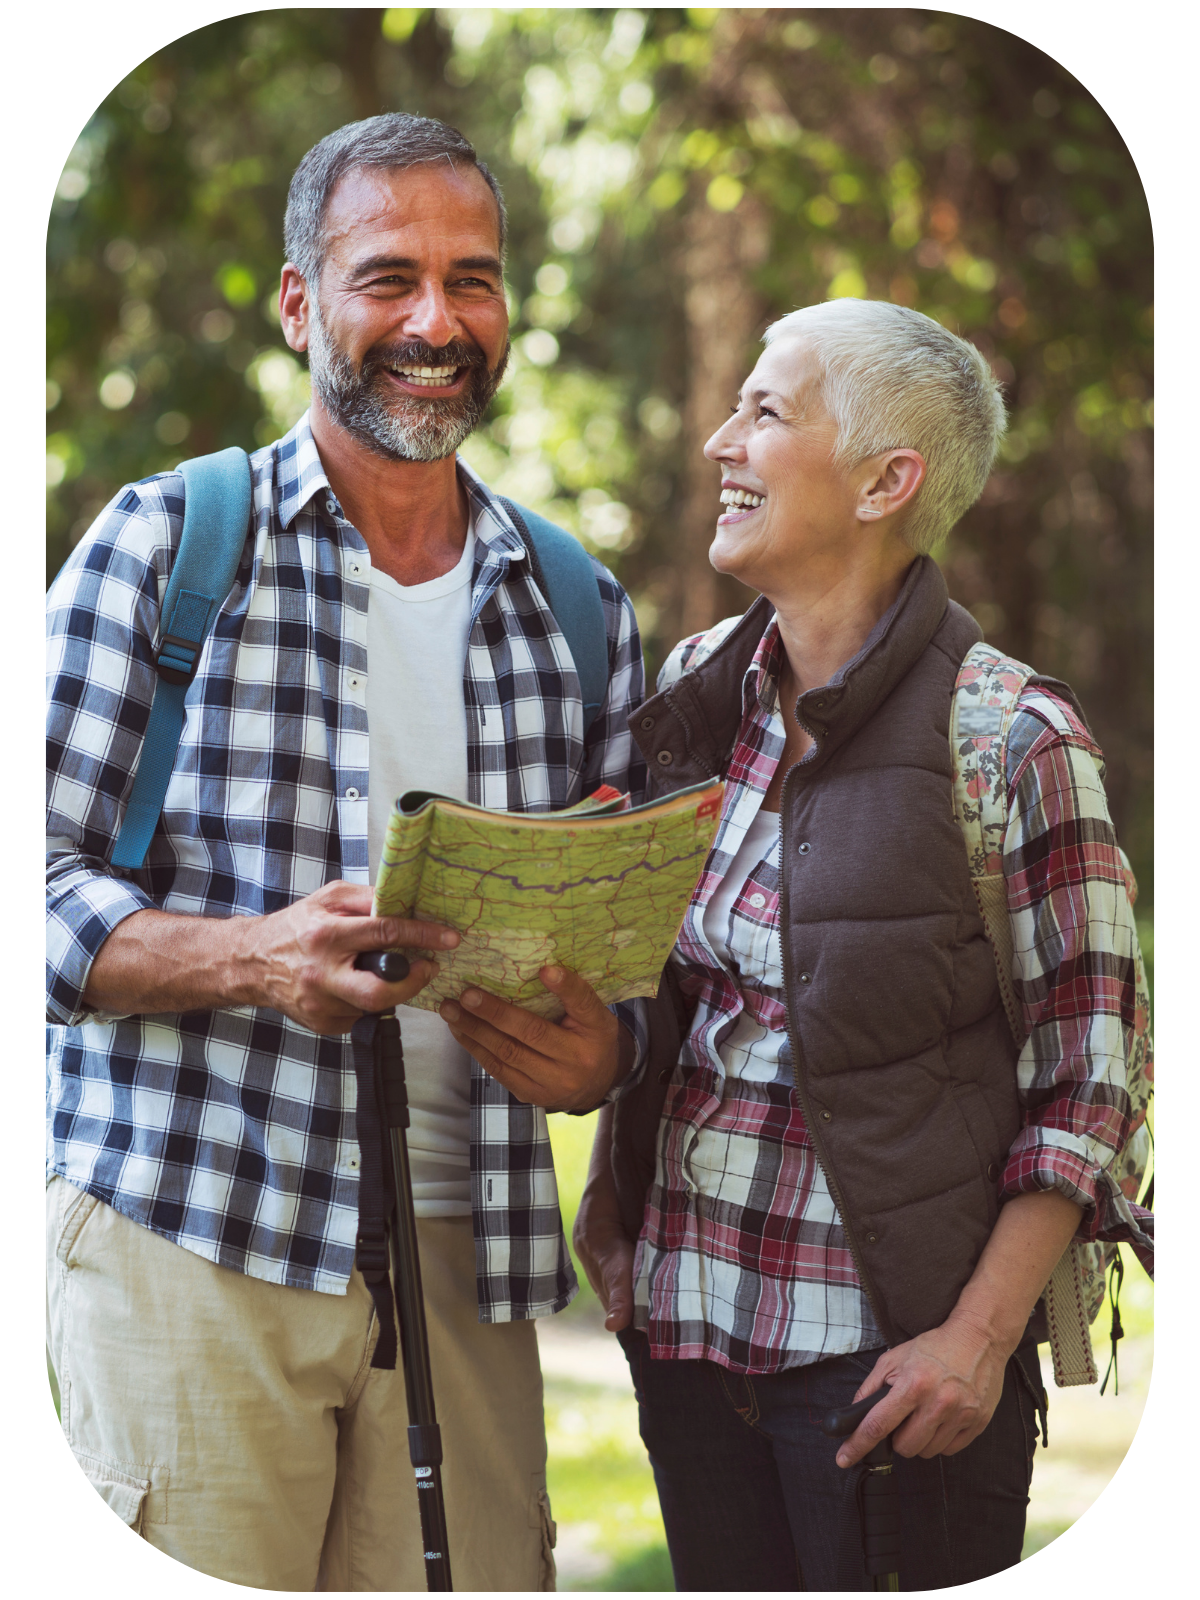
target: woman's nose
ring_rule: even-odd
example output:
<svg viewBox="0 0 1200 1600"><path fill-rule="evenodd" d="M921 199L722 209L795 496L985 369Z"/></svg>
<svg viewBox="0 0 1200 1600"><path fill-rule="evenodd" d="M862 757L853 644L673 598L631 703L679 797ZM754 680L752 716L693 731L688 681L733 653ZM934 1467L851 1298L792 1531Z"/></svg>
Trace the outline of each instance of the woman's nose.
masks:
<svg viewBox="0 0 1200 1600"><path fill-rule="evenodd" d="M736 417L730 417L708 440L703 449L704 456L712 461L740 459L744 453L738 434Z"/></svg>

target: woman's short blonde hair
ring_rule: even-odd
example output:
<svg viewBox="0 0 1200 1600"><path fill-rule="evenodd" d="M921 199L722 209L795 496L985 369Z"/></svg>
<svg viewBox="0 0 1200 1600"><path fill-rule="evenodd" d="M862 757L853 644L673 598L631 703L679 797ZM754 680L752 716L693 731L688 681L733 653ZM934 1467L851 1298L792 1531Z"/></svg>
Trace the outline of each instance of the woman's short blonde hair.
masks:
<svg viewBox="0 0 1200 1600"><path fill-rule="evenodd" d="M916 553L925 553L938 544L982 493L1007 424L1000 385L979 349L920 312L887 302L842 298L795 310L772 324L763 337L767 345L786 335L801 335L817 357L821 373L821 399L837 430L833 458L845 468L892 449L907 448L921 453L927 472L899 532Z"/></svg>

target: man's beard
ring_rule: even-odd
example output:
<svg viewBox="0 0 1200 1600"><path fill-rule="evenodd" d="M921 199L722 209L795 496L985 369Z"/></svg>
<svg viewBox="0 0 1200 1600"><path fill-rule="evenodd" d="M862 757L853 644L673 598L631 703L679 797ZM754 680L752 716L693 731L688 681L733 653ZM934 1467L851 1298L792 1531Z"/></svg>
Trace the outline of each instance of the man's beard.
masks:
<svg viewBox="0 0 1200 1600"><path fill-rule="evenodd" d="M329 416L367 448L387 459L430 462L452 455L480 422L503 377L509 354L508 343L495 369L489 370L482 350L455 340L439 350L420 342L405 341L369 352L359 369L325 330L318 307L311 305L308 353L312 387ZM398 365L469 368L466 384L458 396L426 398L401 394L386 375L389 368Z"/></svg>

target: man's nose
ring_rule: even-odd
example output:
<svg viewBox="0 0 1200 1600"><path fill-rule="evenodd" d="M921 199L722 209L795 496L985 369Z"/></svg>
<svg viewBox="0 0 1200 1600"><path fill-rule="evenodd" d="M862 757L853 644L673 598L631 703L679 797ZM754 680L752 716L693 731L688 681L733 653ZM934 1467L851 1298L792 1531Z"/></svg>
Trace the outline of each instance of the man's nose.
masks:
<svg viewBox="0 0 1200 1600"><path fill-rule="evenodd" d="M424 342L435 349L443 347L460 335L461 329L457 318L448 304L443 284L436 280L423 280L417 295L406 304L402 331L406 337Z"/></svg>

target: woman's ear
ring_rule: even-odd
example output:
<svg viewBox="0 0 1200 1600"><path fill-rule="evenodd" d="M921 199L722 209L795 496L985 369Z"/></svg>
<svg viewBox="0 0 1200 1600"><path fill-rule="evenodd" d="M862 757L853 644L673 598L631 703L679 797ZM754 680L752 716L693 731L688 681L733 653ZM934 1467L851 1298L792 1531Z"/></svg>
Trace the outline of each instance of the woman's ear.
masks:
<svg viewBox="0 0 1200 1600"><path fill-rule="evenodd" d="M926 470L924 458L914 449L897 449L875 459L870 475L860 492L856 515L861 520L883 517L893 514L909 503L923 480Z"/></svg>

